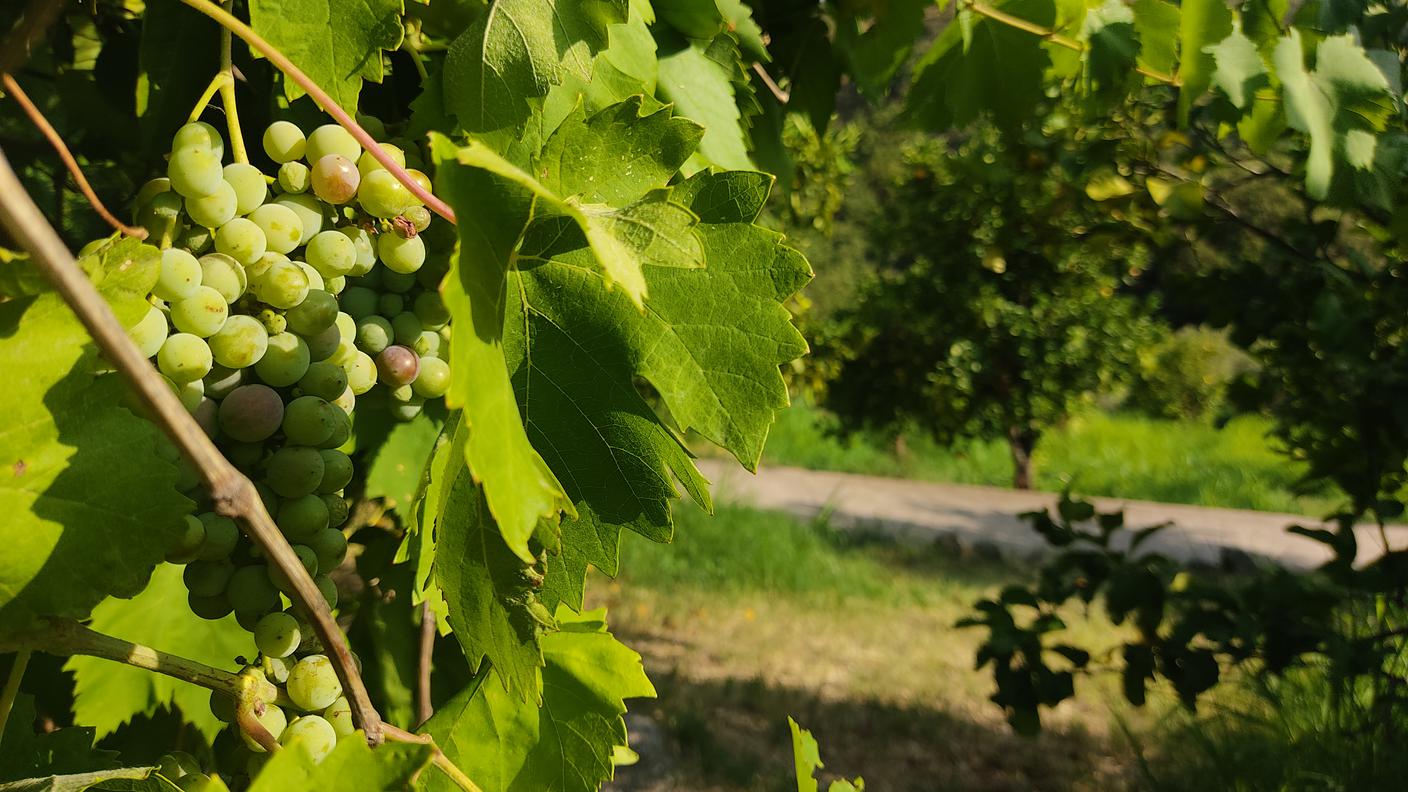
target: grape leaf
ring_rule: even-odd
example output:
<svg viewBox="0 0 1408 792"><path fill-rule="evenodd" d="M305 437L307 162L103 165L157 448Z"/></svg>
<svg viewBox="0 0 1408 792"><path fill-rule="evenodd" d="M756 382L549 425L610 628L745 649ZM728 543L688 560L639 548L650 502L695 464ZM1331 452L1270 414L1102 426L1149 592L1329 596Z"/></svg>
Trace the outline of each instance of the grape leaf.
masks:
<svg viewBox="0 0 1408 792"><path fill-rule="evenodd" d="M237 656L253 656L254 650L250 634L239 627L232 614L214 622L202 619L185 607L186 590L182 581L183 566L164 563L155 570L146 589L130 600L108 599L93 610L92 628L103 633L151 647L219 668L229 667ZM78 721L95 727L101 738L138 715L151 715L160 707L174 707L210 741L224 725L209 711L209 690L180 680L100 658L74 656L64 666L75 675L74 713Z"/></svg>
<svg viewBox="0 0 1408 792"><path fill-rule="evenodd" d="M33 779L38 776L60 776L99 771L108 771L116 767L118 755L114 752L94 748L95 730L89 726L76 726L45 733L33 731L36 714L33 697L26 694L17 694L3 732L0 736L0 782Z"/></svg>
<svg viewBox="0 0 1408 792"><path fill-rule="evenodd" d="M1115 97L1124 93L1123 89L1128 82L1140 50L1140 42L1136 34L1134 12L1120 0L1107 0L1104 4L1089 10L1084 19L1079 39L1087 43L1082 81L1086 92L1095 96Z"/></svg>
<svg viewBox="0 0 1408 792"><path fill-rule="evenodd" d="M704 133L699 145L699 153L708 163L730 169L749 169L753 167L747 148L747 130L737 94L737 72L740 67L736 41L730 34L722 34L708 42L688 42L660 55L658 93L663 100L674 103L678 113L703 125Z"/></svg>
<svg viewBox="0 0 1408 792"><path fill-rule="evenodd" d="M789 717L788 722L792 740L795 776L798 792L818 792L818 783L815 778L815 772L823 767L818 744L813 735ZM865 788L863 779L857 778L852 781L844 779L834 780L828 788L828 792L859 792Z"/></svg>
<svg viewBox="0 0 1408 792"><path fill-rule="evenodd" d="M371 498L381 498L405 520L408 516L417 492L421 485L425 465L441 429L440 421L422 412L410 421L396 423L375 450L367 467L365 495Z"/></svg>
<svg viewBox="0 0 1408 792"><path fill-rule="evenodd" d="M402 0L249 0L250 21L254 30L286 55L343 109L350 113L356 112L363 79L380 83L384 75L382 51L400 47L403 31L401 22ZM290 101L303 96L305 92L292 80L284 79L284 92Z"/></svg>
<svg viewBox="0 0 1408 792"><path fill-rule="evenodd" d="M1139 42L1139 62L1146 67L1168 75L1173 72L1177 61L1177 34L1180 28L1181 11L1179 7L1163 0L1136 0L1133 5L1134 22Z"/></svg>
<svg viewBox="0 0 1408 792"><path fill-rule="evenodd" d="M429 764L432 750L430 746L416 743L385 743L374 750L368 747L364 739L340 739L333 751L319 762L315 762L302 751L280 751L271 757L248 788L249 792L287 792L291 790L336 790L340 792L377 792L408 789L411 783ZM429 777L442 775L437 772Z"/></svg>
<svg viewBox="0 0 1408 792"><path fill-rule="evenodd" d="M1245 109L1252 100L1257 90L1269 84L1268 72L1254 43L1242 33L1241 27L1237 25L1231 34L1216 44L1205 49L1213 57L1215 68L1212 76L1211 85L1225 94L1236 108Z"/></svg>
<svg viewBox="0 0 1408 792"><path fill-rule="evenodd" d="M1214 66L1213 56L1205 51L1207 47L1222 40L1232 32L1232 13L1225 0L1184 0L1181 6L1180 33L1181 58L1178 75L1181 81L1177 112L1180 125L1186 125L1192 104L1206 92L1211 83Z"/></svg>
<svg viewBox="0 0 1408 792"><path fill-rule="evenodd" d="M180 792L180 788L156 773L156 769L151 767L132 767L84 773L31 778L9 783L0 783L0 792L82 792L86 790L102 790L106 792ZM212 784L201 788L203 792L227 792L227 786L217 780Z"/></svg>
<svg viewBox="0 0 1408 792"><path fill-rule="evenodd" d="M413 569L408 565L400 564L379 571L380 584L365 588L356 618L348 632L348 638L362 663L362 677L383 719L393 723L412 723L415 716L413 701L417 667L418 632L412 609L416 604L411 596ZM359 574L367 580L371 573L360 568L367 554L359 556Z"/></svg>
<svg viewBox="0 0 1408 792"><path fill-rule="evenodd" d="M182 125L219 65L219 25L179 0L148 0L142 18L142 33L139 54L140 71L137 84L136 111L141 120L140 128L144 144L152 151L166 152L172 132Z"/></svg>
<svg viewBox="0 0 1408 792"><path fill-rule="evenodd" d="M6 372L7 386L0 395L0 512L7 515L0 528L0 637L22 630L39 616L82 617L108 594L135 595L181 530L181 516L190 510L190 502L176 491L177 467L170 458L157 453L164 441L154 426L122 406L128 398L118 377L100 373L97 353L81 323L55 292L0 303L0 371ZM135 323L148 308L144 298L155 279L158 260L155 249L128 239L108 245L81 261L126 326Z"/></svg>
<svg viewBox="0 0 1408 792"><path fill-rule="evenodd" d="M572 792L596 790L613 776L613 748L627 745L624 699L656 696L637 654L605 631L604 610L577 615L561 611L557 615L563 630L544 637L543 697L541 707L504 693L498 684L462 692L440 708L421 730L434 736L443 751L486 791ZM431 776L426 778L428 790L455 789L444 777Z"/></svg>
<svg viewBox="0 0 1408 792"><path fill-rule="evenodd" d="M433 570L434 580L448 604L448 620L472 667L477 666L487 655L508 693L535 702L540 694L538 671L543 662L539 634L544 625L546 611L536 600L536 590L523 562L508 548L494 524L483 493L466 470L460 467L446 493L446 499L435 524L436 552Z"/></svg>
<svg viewBox="0 0 1408 792"><path fill-rule="evenodd" d="M870 6L862 6L871 16L864 20L864 31L860 19L849 18L838 22L834 45L846 58L850 73L862 93L879 97L889 88L889 83L908 57L916 39L924 32L924 12L932 4L930 0L890 0Z"/></svg>
<svg viewBox="0 0 1408 792"><path fill-rule="evenodd" d="M752 18L752 10L741 0L654 0L654 9L659 19L687 37L708 41L727 31L733 33L753 58L764 61L768 59L762 30Z"/></svg>
<svg viewBox="0 0 1408 792"><path fill-rule="evenodd" d="M628 0L499 0L451 43L445 57L443 76L443 99L445 108L467 132L510 131L520 129L529 116L528 100L544 96L568 74L589 81L595 54L608 45L608 26L627 21Z"/></svg>

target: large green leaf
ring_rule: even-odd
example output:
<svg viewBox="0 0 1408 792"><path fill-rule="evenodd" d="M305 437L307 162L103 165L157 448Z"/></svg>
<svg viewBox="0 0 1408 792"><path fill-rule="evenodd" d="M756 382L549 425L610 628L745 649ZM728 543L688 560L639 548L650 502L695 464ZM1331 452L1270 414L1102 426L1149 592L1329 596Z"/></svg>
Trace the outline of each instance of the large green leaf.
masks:
<svg viewBox="0 0 1408 792"><path fill-rule="evenodd" d="M1177 60L1178 32L1180 28L1181 10L1178 6L1164 0L1136 0L1132 5L1135 26L1139 42L1139 62L1146 67L1165 74L1173 73Z"/></svg>
<svg viewBox="0 0 1408 792"><path fill-rule="evenodd" d="M1268 84L1268 71L1255 44L1244 35L1239 25L1229 36L1205 49L1213 58L1215 67L1212 77L1211 85L1226 95L1229 101L1239 109L1244 109L1252 102L1256 91Z"/></svg>
<svg viewBox="0 0 1408 792"><path fill-rule="evenodd" d="M92 628L103 633L185 657L218 668L230 667L237 656L253 657L254 649L249 633L239 627L232 614L214 622L199 618L185 606L186 589L182 581L183 566L164 564L156 568L146 589L130 600L109 599L93 610ZM176 707L184 718L211 740L224 725L210 712L208 690L180 680L100 658L74 656L64 667L75 675L74 710L77 721L95 727L101 738L138 715L152 715L159 707Z"/></svg>
<svg viewBox="0 0 1408 792"><path fill-rule="evenodd" d="M76 726L48 732L35 732L33 726L36 715L33 696L20 693L14 701L4 731L0 736L0 783L31 779L111 770L117 766L117 753L94 748L94 729L89 726Z"/></svg>
<svg viewBox="0 0 1408 792"><path fill-rule="evenodd" d="M405 520L409 518L410 509L421 486L426 463L441 429L441 421L423 412L410 421L396 423L387 434L385 438L371 453L366 475L365 496L372 498L381 498Z"/></svg>
<svg viewBox="0 0 1408 792"><path fill-rule="evenodd" d="M1178 101L1179 124L1186 124L1193 103L1206 92L1211 83L1214 66L1213 56L1205 51L1207 47L1220 41L1232 32L1233 15L1225 0L1184 0L1181 7L1180 47L1181 57L1178 75L1181 84Z"/></svg>
<svg viewBox="0 0 1408 792"><path fill-rule="evenodd" d="M285 54L340 106L349 113L356 112L363 79L380 83L384 75L382 51L400 47L403 30L401 22L402 0L249 0L250 23L254 30ZM285 95L292 101L305 93L295 82L285 79Z"/></svg>
<svg viewBox="0 0 1408 792"><path fill-rule="evenodd" d="M434 736L444 751L486 792L585 792L598 789L613 776L612 756L616 747L626 745L627 735L623 718L626 698L652 697L656 694L645 674L638 655L606 632L602 611L575 616L560 610L561 631L544 637L543 697L541 707L506 694L499 685L485 684L477 690L465 690L439 709L422 730ZM427 777L429 790L455 789L442 777Z"/></svg>
<svg viewBox="0 0 1408 792"><path fill-rule="evenodd" d="M692 41L660 54L658 91L661 98L674 104L678 113L702 125L705 132L699 146L699 154L710 164L729 169L749 169L753 167L747 148L747 129L737 94L741 87L738 81L739 57L735 41L730 34L722 34L708 42Z"/></svg>
<svg viewBox="0 0 1408 792"><path fill-rule="evenodd" d="M5 372L6 386L0 393L0 484L0 547L0 639L26 627L40 616L83 617L108 594L134 596L182 529L181 518L191 503L176 491L177 464L159 451L166 443L152 424L128 411L124 386L115 375L100 373L100 362L85 330L57 293L0 303L0 371ZM82 262L125 325L134 324L149 308L144 298L156 277L155 249L130 239L107 246Z"/></svg>
<svg viewBox="0 0 1408 792"><path fill-rule="evenodd" d="M432 750L430 746L414 743L386 743L373 750L361 739L341 739L331 753L316 763L302 751L280 751L268 761L248 788L249 792L289 792L293 790L324 790L342 792L378 792L407 789L418 774L436 772L428 770Z"/></svg>

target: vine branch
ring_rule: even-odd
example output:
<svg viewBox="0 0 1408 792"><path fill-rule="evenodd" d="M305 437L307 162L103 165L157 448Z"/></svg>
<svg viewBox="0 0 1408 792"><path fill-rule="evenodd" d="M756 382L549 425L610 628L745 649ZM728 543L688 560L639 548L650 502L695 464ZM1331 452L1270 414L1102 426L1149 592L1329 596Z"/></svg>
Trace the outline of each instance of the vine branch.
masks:
<svg viewBox="0 0 1408 792"><path fill-rule="evenodd" d="M477 785L443 752L430 735L416 734L408 732L390 724L385 724L386 735L388 739L399 742L423 744L432 747L432 763L444 773L464 792L483 792L481 788Z"/></svg>
<svg viewBox="0 0 1408 792"><path fill-rule="evenodd" d="M20 683L27 667L30 656L30 650L21 650L16 652L14 660L7 677L5 686L0 695L0 739L2 739L19 690Z"/></svg>
<svg viewBox="0 0 1408 792"><path fill-rule="evenodd" d="M103 220L120 233L145 240L147 233L145 229L129 226L123 223L110 212L95 193L77 162L60 136L10 73L0 73L0 80L5 90L20 106L29 119L51 145L74 179L83 195Z"/></svg>
<svg viewBox="0 0 1408 792"><path fill-rule="evenodd" d="M453 224L456 218L451 208L420 185L344 110L320 87L279 50L232 14L209 0L180 0L185 4L209 17L243 40L252 48L258 51L276 67L300 86L324 111L330 115L360 143L363 148L429 209Z"/></svg>
<svg viewBox="0 0 1408 792"><path fill-rule="evenodd" d="M433 714L431 687L432 658L437 630L436 617L428 599L421 608L420 638L418 664L417 697L417 725L424 724Z"/></svg>
<svg viewBox="0 0 1408 792"><path fill-rule="evenodd" d="M264 551L269 560L292 582L290 597L310 619L337 672L349 700L353 716L373 746L381 741L381 720L372 705L365 685L357 672L345 637L336 625L326 601L268 513L252 482L228 462L127 335L125 330L19 182L5 156L0 151L0 222L28 253L79 318L107 358L154 415L159 426L194 465L208 487L217 512L240 521L247 536Z"/></svg>

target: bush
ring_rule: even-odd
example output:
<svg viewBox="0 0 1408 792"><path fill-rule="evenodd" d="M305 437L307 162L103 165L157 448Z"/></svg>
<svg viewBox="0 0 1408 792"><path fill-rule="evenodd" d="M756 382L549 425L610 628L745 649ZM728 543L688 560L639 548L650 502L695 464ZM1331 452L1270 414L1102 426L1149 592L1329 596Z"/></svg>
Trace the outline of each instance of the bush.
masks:
<svg viewBox="0 0 1408 792"><path fill-rule="evenodd" d="M1226 331L1202 327L1184 327L1170 334L1155 345L1140 352L1138 369L1128 395L1128 406L1154 417L1183 420L1206 420L1218 414L1226 402L1230 383L1255 368L1252 359L1231 342Z"/></svg>

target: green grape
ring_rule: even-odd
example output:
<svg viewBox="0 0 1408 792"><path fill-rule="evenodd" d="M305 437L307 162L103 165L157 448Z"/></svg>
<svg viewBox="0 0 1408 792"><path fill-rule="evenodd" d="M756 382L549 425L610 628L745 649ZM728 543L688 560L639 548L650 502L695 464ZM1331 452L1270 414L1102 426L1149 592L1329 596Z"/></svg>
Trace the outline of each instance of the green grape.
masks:
<svg viewBox="0 0 1408 792"><path fill-rule="evenodd" d="M411 225L415 229L418 234L425 231L430 225L432 218L432 214L429 209L423 206L414 206L405 210L402 215Z"/></svg>
<svg viewBox="0 0 1408 792"><path fill-rule="evenodd" d="M293 444L315 446L327 440L331 435L341 411L325 400L315 396L303 396L295 399L286 406L282 428L287 439Z"/></svg>
<svg viewBox="0 0 1408 792"><path fill-rule="evenodd" d="M262 441L272 436L282 424L284 410L282 398L272 387L260 384L250 384L237 387L225 397L221 404L219 416L222 431L236 441L251 443Z"/></svg>
<svg viewBox="0 0 1408 792"><path fill-rule="evenodd" d="M234 189L237 199L237 214L241 216L248 214L264 203L268 193L267 184L262 173L255 167L246 163L233 163L223 167L223 177Z"/></svg>
<svg viewBox="0 0 1408 792"><path fill-rule="evenodd" d="M264 327L253 317L238 315L229 318L221 329L210 340L209 344L215 361L222 366L234 369L241 369L255 364L264 354L267 348L269 337Z"/></svg>
<svg viewBox="0 0 1408 792"><path fill-rule="evenodd" d="M237 198L233 187L222 178L210 194L198 197L187 197L185 203L185 211L192 221L207 228L217 228L235 218L237 209Z"/></svg>
<svg viewBox="0 0 1408 792"><path fill-rule="evenodd" d="M222 400L243 383L244 375L242 371L230 369L216 365L204 379L206 395L217 400Z"/></svg>
<svg viewBox="0 0 1408 792"><path fill-rule="evenodd" d="M394 316L391 321L395 342L401 345L409 347L418 339L423 329L421 322L415 314L407 311Z"/></svg>
<svg viewBox="0 0 1408 792"><path fill-rule="evenodd" d="M308 276L296 261L275 261L262 275L252 281L252 290L258 299L274 308L289 309L301 303L308 293L311 287Z"/></svg>
<svg viewBox="0 0 1408 792"><path fill-rule="evenodd" d="M341 564L346 556L348 545L346 538L341 531L333 527L328 527L318 532L307 540L307 545L315 553L318 570L330 572Z"/></svg>
<svg viewBox="0 0 1408 792"><path fill-rule="evenodd" d="M171 183L169 178L159 177L148 180L138 191L132 205L139 208L147 204L157 195L171 190Z"/></svg>
<svg viewBox="0 0 1408 792"><path fill-rule="evenodd" d="M228 441L222 445L222 450L230 462L242 470L247 470L257 466L264 456L264 446L262 442Z"/></svg>
<svg viewBox="0 0 1408 792"><path fill-rule="evenodd" d="M415 380L419 370L419 358L407 347L392 344L380 352L376 358L378 381L392 388L409 384Z"/></svg>
<svg viewBox="0 0 1408 792"><path fill-rule="evenodd" d="M403 422L412 420L421 414L423 410L424 398L414 395L409 399L403 402L392 402L389 406L389 411L393 419Z"/></svg>
<svg viewBox="0 0 1408 792"><path fill-rule="evenodd" d="M203 773L197 772L183 776L175 782L175 786L183 792L214 792L227 789L223 783L219 784L209 776Z"/></svg>
<svg viewBox="0 0 1408 792"><path fill-rule="evenodd" d="M237 526L233 520L212 512L206 512L198 515L206 534L196 558L203 561L219 561L229 557L238 543L240 534Z"/></svg>
<svg viewBox="0 0 1408 792"><path fill-rule="evenodd" d="M357 161L357 168L362 176L377 170L385 170L384 166L368 150L363 152ZM400 147L387 143L379 143L379 147L390 156L392 160L400 166L405 168L405 154Z"/></svg>
<svg viewBox="0 0 1408 792"><path fill-rule="evenodd" d="M226 594L236 612L254 615L263 615L279 606L279 593L271 581L264 565L256 564L238 568L231 576L226 588Z"/></svg>
<svg viewBox="0 0 1408 792"><path fill-rule="evenodd" d="M327 361L313 362L297 384L298 388L303 394L319 397L331 402L337 399L347 388L347 373L339 366Z"/></svg>
<svg viewBox="0 0 1408 792"><path fill-rule="evenodd" d="M266 483L280 496L286 498L299 498L313 493L321 482L324 472L322 459L317 449L294 446L286 446L277 451L270 457L266 470Z"/></svg>
<svg viewBox="0 0 1408 792"><path fill-rule="evenodd" d="M278 504L278 497L274 490L266 484L262 482L256 482L255 487L263 505L268 513L272 514L276 513Z"/></svg>
<svg viewBox="0 0 1408 792"><path fill-rule="evenodd" d="M217 160L223 157L224 149L224 141L217 129L206 122L196 121L187 124L178 129L173 137L172 150L188 147L202 147L211 151Z"/></svg>
<svg viewBox="0 0 1408 792"><path fill-rule="evenodd" d="M250 265L262 258L267 251L267 243L262 229L252 221L245 217L238 217L220 226L215 235L215 247L218 252L225 254L243 265Z"/></svg>
<svg viewBox="0 0 1408 792"><path fill-rule="evenodd" d="M417 203L416 199L394 175L384 169L369 172L362 178L358 191L358 202L362 209L372 216L389 220Z"/></svg>
<svg viewBox="0 0 1408 792"><path fill-rule="evenodd" d="M350 237L335 230L321 232L314 236L307 245L306 257L309 264L323 276L329 278L348 274L355 267L357 256L356 245Z"/></svg>
<svg viewBox="0 0 1408 792"><path fill-rule="evenodd" d="M351 435L351 423L349 412L342 410L340 405L330 403L333 408L330 413L334 418L335 427L332 433L326 441L319 445L319 449L336 449L346 444Z"/></svg>
<svg viewBox="0 0 1408 792"><path fill-rule="evenodd" d="M168 337L157 354L158 369L174 382L181 383L203 378L210 370L213 363L210 349L205 340L196 335L185 333L177 333Z"/></svg>
<svg viewBox="0 0 1408 792"><path fill-rule="evenodd" d="M234 303L246 290L248 285L247 274L244 267L231 256L221 253L213 253L200 257L200 263L202 270L202 285L211 287L221 294L227 303ZM241 219L233 222L248 222Z"/></svg>
<svg viewBox="0 0 1408 792"><path fill-rule="evenodd" d="M306 715L295 720L284 730L279 742L290 750L297 752L315 764L322 761L336 746L338 736L333 726L325 719L319 715Z"/></svg>
<svg viewBox="0 0 1408 792"><path fill-rule="evenodd" d="M384 291L400 294L408 293L416 285L416 277L414 273L399 273L387 268L381 268L381 284Z"/></svg>
<svg viewBox="0 0 1408 792"><path fill-rule="evenodd" d="M324 464L324 477L317 490L319 494L331 494L343 489L351 480L354 472L353 463L347 455L340 451L330 449L320 451Z"/></svg>
<svg viewBox="0 0 1408 792"><path fill-rule="evenodd" d="M305 150L306 140L302 131L293 123L286 121L275 121L266 128L262 139L263 147L267 155L276 163L284 163L301 158Z"/></svg>
<svg viewBox="0 0 1408 792"><path fill-rule="evenodd" d="M293 261L305 274L308 280L310 290L326 291L326 285L320 273L310 265L302 261Z"/></svg>
<svg viewBox="0 0 1408 792"><path fill-rule="evenodd" d="M281 164L277 176L277 182L281 191L286 194L298 194L307 191L311 184L311 171L304 163L297 161L292 161Z"/></svg>
<svg viewBox="0 0 1408 792"><path fill-rule="evenodd" d="M419 371L412 383L412 387L417 395L427 399L435 399L444 396L448 389L450 382L450 372L449 365L441 359L432 357L422 357L419 361Z"/></svg>
<svg viewBox="0 0 1408 792"><path fill-rule="evenodd" d="M426 329L437 330L449 323L451 317L441 295L435 291L425 291L416 296L413 302L413 309Z"/></svg>
<svg viewBox="0 0 1408 792"><path fill-rule="evenodd" d="M177 542L166 554L167 562L183 564L194 561L205 540L205 527L197 516L188 514L182 518L182 533Z"/></svg>
<svg viewBox="0 0 1408 792"><path fill-rule="evenodd" d="M194 412L204 395L204 384L202 380L196 380L180 384L171 383L174 392L188 412Z"/></svg>
<svg viewBox="0 0 1408 792"><path fill-rule="evenodd" d="M335 323L339 330L340 334L343 338L354 339L356 332L356 322L351 315L344 311L340 311L337 316Z"/></svg>
<svg viewBox="0 0 1408 792"><path fill-rule="evenodd" d="M204 285L197 288L192 295L173 303L171 307L171 322L179 332L207 338L218 332L224 325L228 316L228 304L219 291ZM202 378L209 370L208 366L205 371L201 371Z"/></svg>
<svg viewBox="0 0 1408 792"><path fill-rule="evenodd" d="M223 180L223 173L220 161L220 156L207 147L187 146L175 150L168 163L167 176L174 191L185 198L197 198L214 193Z"/></svg>
<svg viewBox="0 0 1408 792"><path fill-rule="evenodd" d="M199 597L213 597L224 593L234 570L233 565L226 560L216 561L198 561L187 564L183 571L183 581L191 595Z"/></svg>
<svg viewBox="0 0 1408 792"><path fill-rule="evenodd" d="M280 254L287 254L302 244L302 236L304 232L302 216L289 207L276 202L258 207L249 215L249 219L261 228L265 235L267 250Z"/></svg>
<svg viewBox="0 0 1408 792"><path fill-rule="evenodd" d="M254 631L254 638L256 646L263 655L274 658L284 658L292 655L299 645L301 634L297 620L289 614L277 611L263 616L259 621Z"/></svg>
<svg viewBox="0 0 1408 792"><path fill-rule="evenodd" d="M199 618L212 621L223 618L232 612L232 608L227 598L222 594L210 597L200 597L193 595L188 596L188 607Z"/></svg>
<svg viewBox="0 0 1408 792"><path fill-rule="evenodd" d="M378 303L378 298L375 292L368 288L361 286L351 286L340 297L341 309L356 321L377 313Z"/></svg>
<svg viewBox="0 0 1408 792"><path fill-rule="evenodd" d="M324 710L322 715L331 725L339 738L351 735L355 732L355 726L352 716L350 705L346 697L339 697L334 703Z"/></svg>
<svg viewBox="0 0 1408 792"><path fill-rule="evenodd" d="M292 542L302 543L324 528L328 527L329 516L326 505L318 495L310 494L295 498L289 498L282 501L279 507L276 521L281 530Z"/></svg>
<svg viewBox="0 0 1408 792"><path fill-rule="evenodd" d="M394 233L381 234L378 241L378 252L380 260L393 272L405 274L413 273L423 265L426 257L424 242L419 236L403 238Z"/></svg>
<svg viewBox="0 0 1408 792"><path fill-rule="evenodd" d="M310 577L316 575L318 571L316 555L312 549L302 544L293 544L292 548L301 565ZM270 577L279 590L290 594L293 590L292 582L279 568L271 566L269 570ZM300 624L300 632L304 637L302 649L306 651L311 649L315 650L316 637L308 626Z"/></svg>
<svg viewBox="0 0 1408 792"><path fill-rule="evenodd" d="M210 229L199 226L189 226L180 234L178 246L183 248L194 255L198 255L210 247L213 241L213 236Z"/></svg>
<svg viewBox="0 0 1408 792"><path fill-rule="evenodd" d="M285 315L273 309L265 308L256 317L266 331L271 337L283 333L287 332L287 321Z"/></svg>
<svg viewBox="0 0 1408 792"><path fill-rule="evenodd" d="M404 311L406 300L405 295L396 293L388 293L380 296L378 300L378 312L383 316L396 316Z"/></svg>
<svg viewBox="0 0 1408 792"><path fill-rule="evenodd" d="M317 361L328 361L340 348L342 340L341 333L336 324L331 324L316 334L306 338L310 355L310 360Z"/></svg>
<svg viewBox="0 0 1408 792"><path fill-rule="evenodd" d="M340 337L338 346L334 353L327 360L346 369L350 369L351 364L359 353L351 339Z"/></svg>
<svg viewBox="0 0 1408 792"><path fill-rule="evenodd" d="M314 582L330 608L336 608L339 600L338 592L334 581L325 574L314 579Z"/></svg>
<svg viewBox="0 0 1408 792"><path fill-rule="evenodd" d="M388 398L395 402L402 403L410 402L416 395L410 384L406 384L388 389L387 394Z"/></svg>
<svg viewBox="0 0 1408 792"><path fill-rule="evenodd" d="M209 699L210 712L220 721L226 723L234 723L237 715L237 704L234 696L222 690L212 690Z"/></svg>
<svg viewBox="0 0 1408 792"><path fill-rule="evenodd" d="M414 167L407 168L408 175L427 193L433 192L433 187L432 182L428 176L420 170Z"/></svg>
<svg viewBox="0 0 1408 792"><path fill-rule="evenodd" d="M326 290L335 295L340 295L346 287L347 283L347 276L338 275L326 279Z"/></svg>
<svg viewBox="0 0 1408 792"><path fill-rule="evenodd" d="M355 395L359 396L369 391L377 382L377 373L375 361L371 356L363 352L358 351L355 358L350 365L346 367L348 378L349 387Z"/></svg>
<svg viewBox="0 0 1408 792"><path fill-rule="evenodd" d="M347 274L351 276L363 276L370 272L376 263L376 255L375 246L371 236L365 229L353 227L345 227L336 229L351 240L354 244L356 255L356 260L353 267Z"/></svg>
<svg viewBox="0 0 1408 792"><path fill-rule="evenodd" d="M412 349L422 358L433 357L444 359L442 353L443 342L438 332L428 330L424 330L411 345Z"/></svg>
<svg viewBox="0 0 1408 792"><path fill-rule="evenodd" d="M305 244L322 229L324 218L323 206L316 197L308 194L286 194L277 198L273 205L282 206L297 214L302 224L302 230L298 244Z"/></svg>
<svg viewBox="0 0 1408 792"><path fill-rule="evenodd" d="M342 687L331 662L325 655L315 654L303 658L296 663L290 672L286 692L295 705L305 711L314 711L326 709L342 694Z"/></svg>
<svg viewBox="0 0 1408 792"><path fill-rule="evenodd" d="M337 298L329 292L320 290L310 290L306 298L297 305L288 310L286 318L289 329L303 336L311 336L320 333L334 325L339 309Z"/></svg>
<svg viewBox="0 0 1408 792"><path fill-rule="evenodd" d="M289 258L285 255L274 251L269 251L253 263L245 266L247 281L251 285L270 271L277 263L291 263Z"/></svg>
<svg viewBox="0 0 1408 792"><path fill-rule="evenodd" d="M287 725L286 714L275 704L266 704L263 715L257 715L256 719L269 733L276 740L281 736ZM256 753L265 753L267 750L246 733L241 730L241 737L248 748Z"/></svg>
<svg viewBox="0 0 1408 792"><path fill-rule="evenodd" d="M202 283L202 269L197 259L187 251L177 248L168 248L162 252L162 257L157 281L153 288L153 293L159 298L168 302L179 300L191 296Z"/></svg>
<svg viewBox="0 0 1408 792"><path fill-rule="evenodd" d="M362 320L358 323L356 335L356 347L370 355L377 355L392 343L394 334L390 322L380 315L372 315Z"/></svg>
<svg viewBox="0 0 1408 792"><path fill-rule="evenodd" d="M341 156L352 162L356 162L363 150L353 135L336 124L325 124L314 130L308 137L307 146L304 153L304 158L311 166L327 155L333 154Z"/></svg>
<svg viewBox="0 0 1408 792"><path fill-rule="evenodd" d="M286 684L288 673L294 661L280 657L274 657L264 654L261 658L261 669L268 680L279 685ZM295 626L301 634L302 628L295 618Z"/></svg>
<svg viewBox="0 0 1408 792"><path fill-rule="evenodd" d="M384 123L378 118L374 116L358 113L356 116L357 123L375 140L379 141L385 139L387 135Z"/></svg>
<svg viewBox="0 0 1408 792"><path fill-rule="evenodd" d="M128 335L141 352L143 357L149 358L158 353L166 339L168 334L167 318L163 312L154 306L150 306L143 318L127 330Z"/></svg>
<svg viewBox="0 0 1408 792"><path fill-rule="evenodd" d="M148 232L147 241L161 248L168 248L186 226L182 217L183 201L179 195L173 192L165 192L154 196L150 202L140 207L137 216L137 223Z"/></svg>
<svg viewBox="0 0 1408 792"><path fill-rule="evenodd" d="M322 496L329 509L329 523L330 529L340 528L346 521L350 513L350 508L346 499L339 495L327 495Z"/></svg>
<svg viewBox="0 0 1408 792"><path fill-rule="evenodd" d="M355 407L356 399L356 395L352 390L349 384L339 396L332 400L334 404L340 407L346 414L350 415ZM345 377L347 371L342 368Z"/></svg>
<svg viewBox="0 0 1408 792"><path fill-rule="evenodd" d="M254 366L255 371L263 382L274 387L285 387L296 383L306 372L311 361L307 344L296 335L286 332L270 336L266 353Z"/></svg>
<svg viewBox="0 0 1408 792"><path fill-rule="evenodd" d="M314 194L323 201L335 205L347 203L355 196L361 177L354 162L336 154L327 154L312 165L311 182Z"/></svg>

